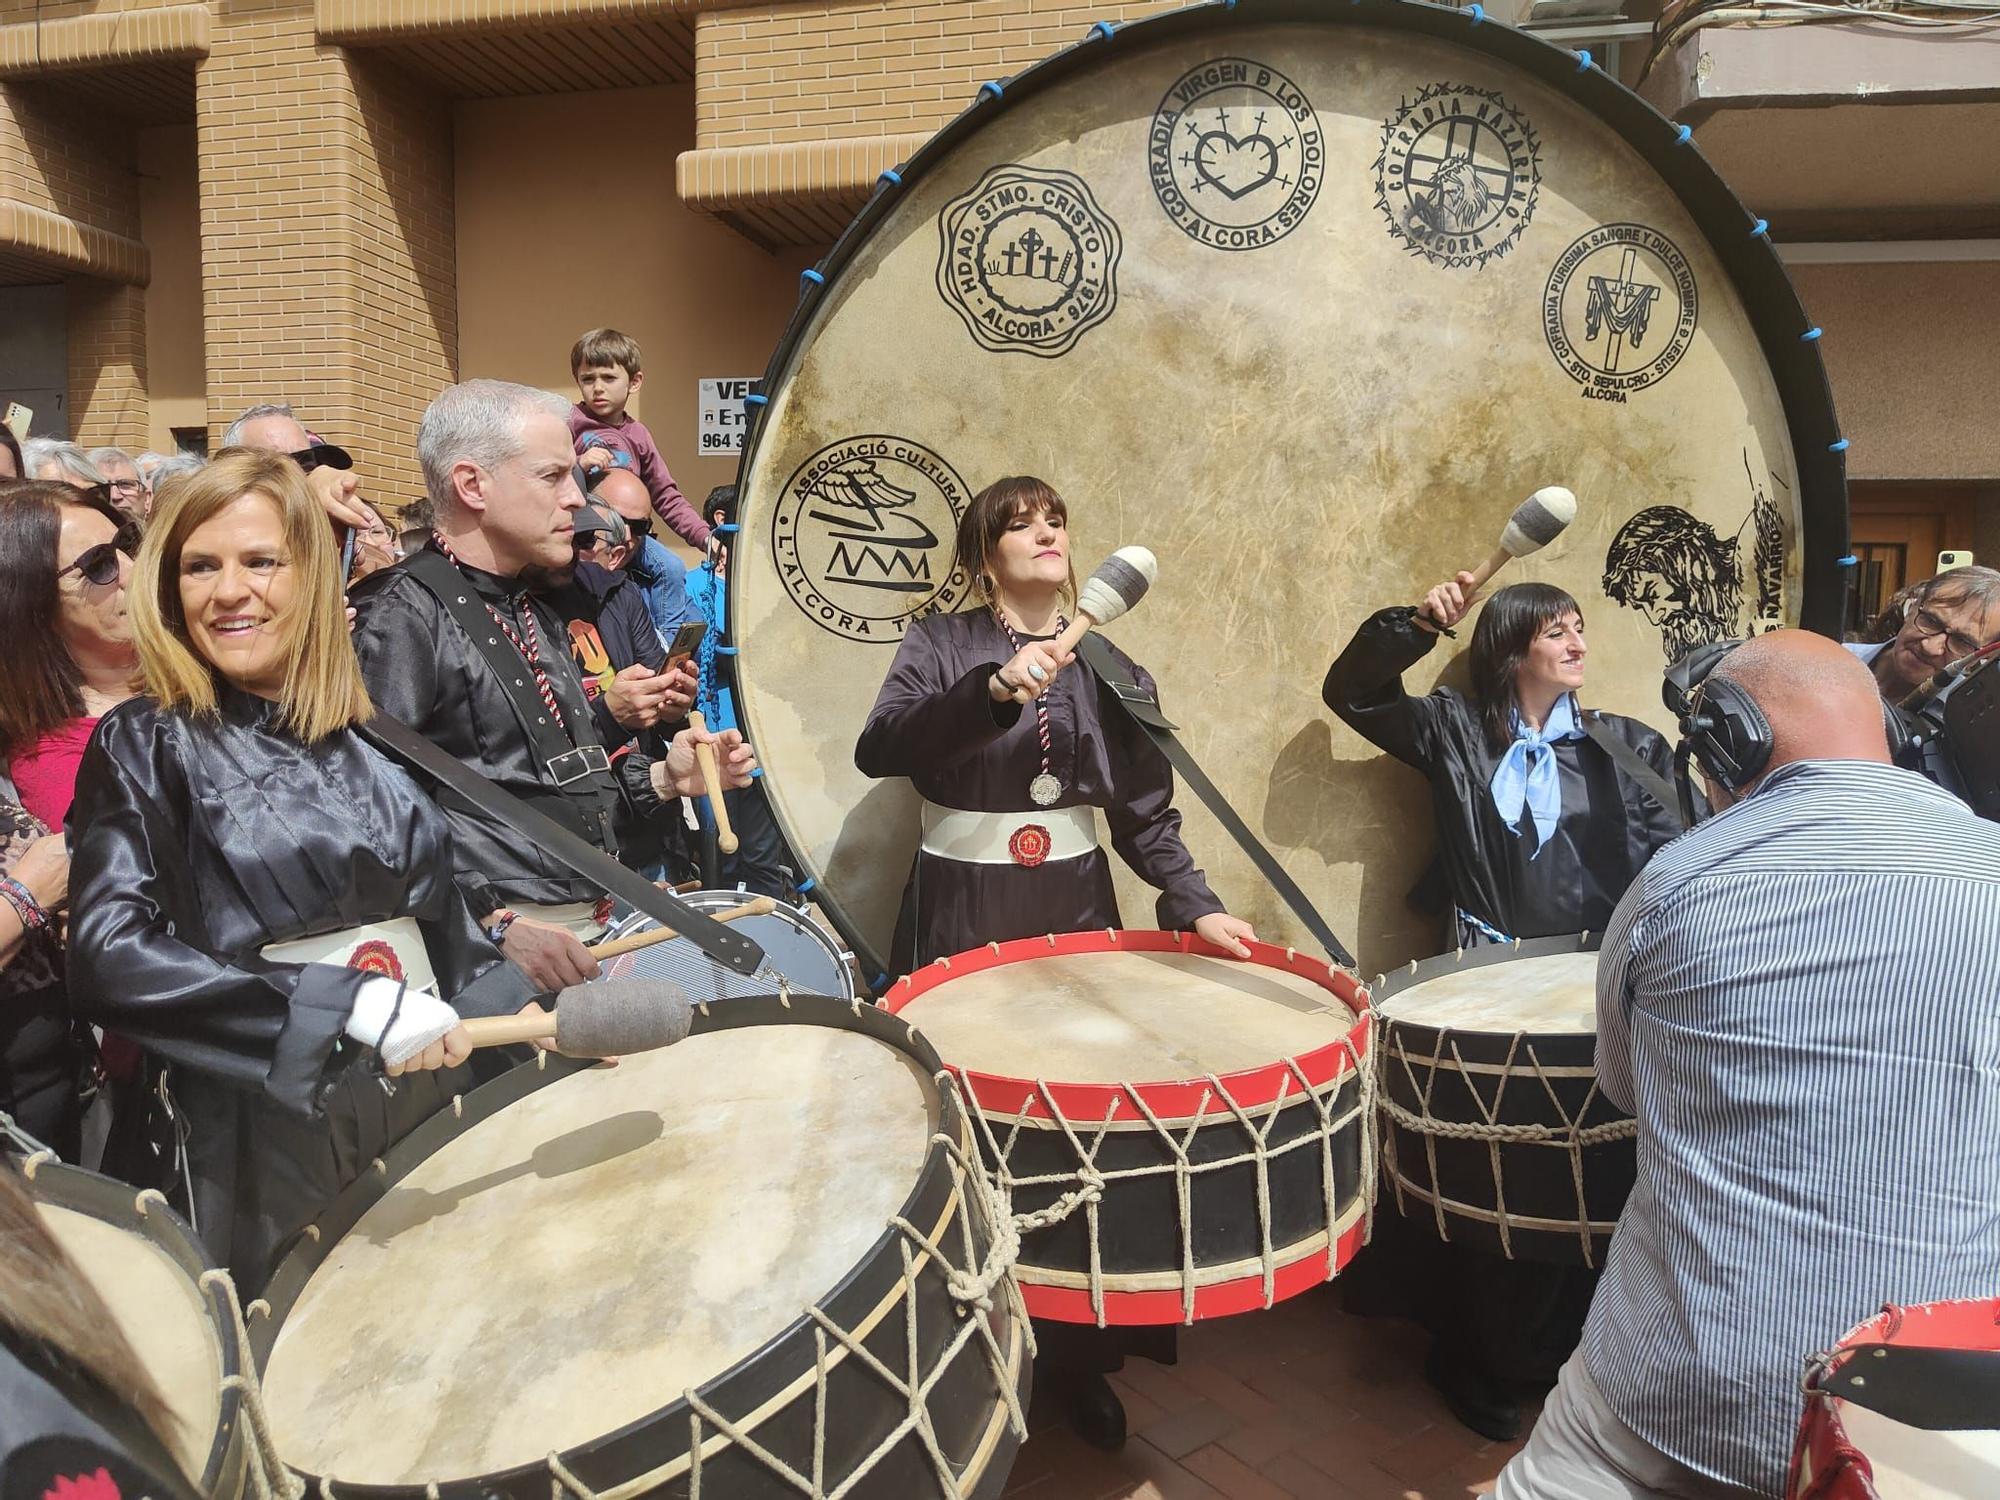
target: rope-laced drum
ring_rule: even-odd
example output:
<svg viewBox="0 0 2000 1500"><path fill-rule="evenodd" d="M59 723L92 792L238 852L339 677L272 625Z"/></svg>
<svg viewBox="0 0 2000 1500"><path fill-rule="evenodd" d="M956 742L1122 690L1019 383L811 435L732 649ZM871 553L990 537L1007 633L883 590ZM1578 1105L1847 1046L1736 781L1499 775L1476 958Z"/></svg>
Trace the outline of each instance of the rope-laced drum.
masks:
<svg viewBox="0 0 2000 1500"><path fill-rule="evenodd" d="M1334 1276L1364 1240L1373 1179L1367 1000L1350 976L1308 956L1259 944L1246 964L1186 934L1130 931L1072 934L994 945L937 962L893 987L883 1005L919 1027L965 1082L988 1157L997 1164L1024 1233L1017 1273L1029 1312L1047 1319L1104 1325L1180 1322L1267 1307Z"/></svg>
<svg viewBox="0 0 2000 1500"><path fill-rule="evenodd" d="M209 1500L235 1500L247 1484L247 1454L239 1419L244 1365L232 1290L224 1273L213 1268L191 1230L156 1191L140 1192L121 1182L44 1158L30 1157L24 1165L25 1183L53 1237L92 1284L170 1408L176 1429L163 1437L187 1476Z"/></svg>
<svg viewBox="0 0 2000 1500"><path fill-rule="evenodd" d="M1892 1306L1850 1331L1834 1350L1812 1359L1805 1383L1806 1403L1787 1488L1788 1500L1963 1500L2000 1495L2000 1299L1987 1298L1903 1307Z"/></svg>
<svg viewBox="0 0 2000 1500"><path fill-rule="evenodd" d="M947 1500L998 1495L1021 1435L1028 1327L1007 1269L1016 1241L978 1161L971 1124L934 1052L903 1024L867 1005L799 996L733 999L703 1011L687 1041L604 1068L561 1062L515 1069L428 1122L353 1186L281 1264L251 1322L278 1451L322 1491L522 1500L635 1494L737 1500Z"/></svg>
<svg viewBox="0 0 2000 1500"><path fill-rule="evenodd" d="M1447 1239L1527 1260L1599 1265L1636 1174L1635 1122L1601 1093L1595 1067L1596 940L1587 935L1478 948L1415 963L1377 980L1370 990L1378 1013L1378 1084L1385 1190L1399 1211L1431 1224Z"/></svg>
<svg viewBox="0 0 2000 1500"><path fill-rule="evenodd" d="M695 1003L771 992L772 975L781 975L795 992L852 1000L857 993L851 955L806 911L779 901L772 911L730 919L730 923L765 949L764 970L757 976L744 976L713 962L686 940L677 938L606 960L602 965L604 976L645 976L667 978L678 984ZM753 898L738 890L704 890L679 894L682 901L708 915L722 917ZM658 921L641 913L630 913L613 925L607 938L622 939L658 929Z"/></svg>
<svg viewBox="0 0 2000 1500"><path fill-rule="evenodd" d="M1688 646L1775 620L1838 629L1846 516L1839 437L1813 330L1766 235L1680 131L1586 58L1459 8L1374 0L1240 0L1077 31L1077 46L995 85L892 174L808 283L748 428L730 592L741 710L783 831L871 982L882 972L920 826L911 789L860 775L852 751L910 616L972 607L971 581L952 568L953 531L972 494L1003 475L1038 474L1070 501L1079 568L1130 542L1158 554L1160 582L1109 634L1154 676L1191 752L1339 931L1377 968L1429 951L1430 932L1402 901L1429 858L1424 785L1330 719L1318 695L1328 661L1372 610L1408 601L1488 549L1509 508L1538 485L1565 484L1581 502L1576 523L1508 576L1557 583L1577 595L1590 628L1593 707L1660 721L1659 670ZM1295 918L1200 802L1181 797L1188 839L1225 904L1273 942L1307 942ZM1154 892L1118 866L1120 909L1149 912ZM1411 691L1426 692L1463 640L1408 674Z"/></svg>

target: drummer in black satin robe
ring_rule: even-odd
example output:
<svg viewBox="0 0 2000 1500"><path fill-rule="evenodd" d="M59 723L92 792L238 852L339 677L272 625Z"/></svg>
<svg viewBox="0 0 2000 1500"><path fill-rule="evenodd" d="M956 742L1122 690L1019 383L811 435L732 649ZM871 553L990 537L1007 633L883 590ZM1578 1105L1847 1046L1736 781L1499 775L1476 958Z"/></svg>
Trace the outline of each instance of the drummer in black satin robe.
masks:
<svg viewBox="0 0 2000 1500"><path fill-rule="evenodd" d="M1603 930L1617 902L1657 848L1682 831L1677 812L1656 800L1585 734L1575 696L1583 682L1586 649L1581 614L1569 594L1544 583L1503 588L1484 608L1471 646L1472 692L1441 688L1421 698L1404 693L1400 677L1433 649L1440 637L1418 619L1453 626L1469 612L1465 575L1432 591L1421 608L1389 607L1368 618L1326 674L1322 698L1337 715L1366 739L1422 773L1430 783L1439 856L1460 946ZM1661 735L1638 720L1601 713L1598 723L1671 783L1673 754Z"/></svg>
<svg viewBox="0 0 2000 1500"><path fill-rule="evenodd" d="M1076 597L1064 501L1038 478L999 480L975 497L958 527L956 558L987 607L961 614L931 616L911 622L856 748L856 765L868 776L909 776L923 799L923 840L902 899L892 961L899 972L994 941L1122 926L1096 815L1120 856L1159 892L1155 920L1163 930L1189 930L1244 958L1251 927L1226 913L1183 843L1170 766L1090 673L1053 647ZM1092 1329L1038 1322L1038 1387L1060 1399L1080 1436L1111 1449L1125 1440L1124 1412L1104 1377L1130 1352L1172 1359L1172 1329ZM1152 691L1149 674L1121 656L1137 682Z"/></svg>
<svg viewBox="0 0 2000 1500"><path fill-rule="evenodd" d="M1170 765L1090 673L1053 649L1076 595L1063 500L1038 479L1007 479L975 496L959 528L957 565L971 573L987 608L914 620L908 628L856 748L856 766L870 777L908 776L924 800L924 840L905 890L891 959L899 972L987 943L1060 932L1121 927L1108 859L1097 838L1098 810L1112 845L1132 869L1160 891L1154 917L1162 930L1191 930L1244 956L1248 925L1227 915L1183 843ZM1151 692L1152 678L1120 654L1136 681Z"/></svg>
<svg viewBox="0 0 2000 1500"><path fill-rule="evenodd" d="M1472 577L1464 573L1430 591L1422 605L1385 608L1366 620L1326 674L1323 700L1350 728L1424 775L1430 785L1441 871L1459 947L1605 929L1613 909L1654 851L1681 831L1677 810L1664 806L1586 734L1578 701L1587 653L1581 609L1566 591L1538 582L1503 588L1484 606L1470 643L1471 692L1444 687L1420 698L1405 693L1400 677L1436 646L1439 627L1449 631L1470 612ZM1377 1277L1397 1279L1438 1335L1425 1371L1464 1425L1494 1440L1509 1440L1521 1425L1516 1386L1546 1386L1577 1342L1597 1272L1507 1260L1439 1242L1427 1229L1379 1212L1371 1251L1348 1277L1352 1297ZM1672 754L1660 734L1630 717L1598 715L1600 726L1670 781Z"/></svg>
<svg viewBox="0 0 2000 1500"><path fill-rule="evenodd" d="M515 1013L534 1001L533 986L483 935L454 884L449 828L431 799L354 731L372 712L348 641L334 540L298 469L285 457L235 450L194 476L150 527L136 563L130 609L148 692L105 716L85 756L71 813L71 995L83 1015L141 1043L163 1067L169 1177L209 1251L232 1269L247 1297L260 1287L279 1248L392 1143L451 1096L466 1049L458 1016Z"/></svg>

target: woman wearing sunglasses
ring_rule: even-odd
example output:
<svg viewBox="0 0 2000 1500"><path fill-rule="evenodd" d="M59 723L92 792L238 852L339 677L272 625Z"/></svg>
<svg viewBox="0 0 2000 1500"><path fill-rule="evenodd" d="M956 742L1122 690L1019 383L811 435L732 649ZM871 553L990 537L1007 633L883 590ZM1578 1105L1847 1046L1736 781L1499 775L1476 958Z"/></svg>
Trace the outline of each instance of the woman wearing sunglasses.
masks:
<svg viewBox="0 0 2000 1500"><path fill-rule="evenodd" d="M60 828L69 807L79 760L100 717L136 691L136 662L126 612L126 589L137 533L107 501L57 481L0 485L0 667L0 745L24 807L50 829Z"/></svg>
<svg viewBox="0 0 2000 1500"><path fill-rule="evenodd" d="M529 980L487 941L456 890L445 817L415 782L356 733L373 713L348 636L334 535L296 465L283 456L236 448L184 482L150 524L132 579L132 624L148 695L107 716L84 759L74 812L72 991L87 1017L137 1039L164 1067L149 1095L167 1102L186 1143L176 1165L204 1242L248 1290L261 1286L276 1249L376 1157L466 1084L445 1070L467 1056L458 1015L514 1013L535 1000ZM413 1070L389 1092L373 1062L392 1074Z"/></svg>
<svg viewBox="0 0 2000 1500"><path fill-rule="evenodd" d="M124 609L130 556L120 551L119 519L106 503L64 483L0 481L0 641L0 732L17 796L0 801L0 1107L46 1144L73 1158L79 1142L82 1079L90 1055L86 1036L72 1022L65 984L61 923L70 863L61 830L83 751L100 716L133 692L137 668Z"/></svg>

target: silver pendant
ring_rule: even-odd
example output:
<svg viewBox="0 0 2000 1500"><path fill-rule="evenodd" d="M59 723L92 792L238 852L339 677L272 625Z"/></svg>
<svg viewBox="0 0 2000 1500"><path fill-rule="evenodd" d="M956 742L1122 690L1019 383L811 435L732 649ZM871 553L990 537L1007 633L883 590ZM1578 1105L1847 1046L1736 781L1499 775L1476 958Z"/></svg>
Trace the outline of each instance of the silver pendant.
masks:
<svg viewBox="0 0 2000 1500"><path fill-rule="evenodd" d="M1062 795L1063 789L1061 782L1052 774L1045 772L1036 776L1029 785L1029 795L1036 806L1047 807L1054 805Z"/></svg>

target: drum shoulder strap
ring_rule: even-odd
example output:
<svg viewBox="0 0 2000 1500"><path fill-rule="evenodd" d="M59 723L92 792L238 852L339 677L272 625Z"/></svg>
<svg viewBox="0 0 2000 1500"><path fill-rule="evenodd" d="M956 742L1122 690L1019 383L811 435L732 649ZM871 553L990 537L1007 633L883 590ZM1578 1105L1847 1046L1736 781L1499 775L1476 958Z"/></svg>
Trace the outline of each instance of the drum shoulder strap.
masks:
<svg viewBox="0 0 2000 1500"><path fill-rule="evenodd" d="M1115 695L1122 707L1199 797L1311 935L1337 963L1352 969L1356 961L1294 880L1209 779L1176 735L1176 727L1164 716L1154 696L1138 686L1106 641L1094 633L1085 633L1076 650L1079 657Z"/></svg>
<svg viewBox="0 0 2000 1500"><path fill-rule="evenodd" d="M1673 785L1605 724L1595 711L1585 710L1580 717L1582 727L1593 743L1606 753L1619 769L1672 816L1678 824L1681 820L1678 797Z"/></svg>
<svg viewBox="0 0 2000 1500"><path fill-rule="evenodd" d="M464 634L476 654L488 665L517 715L538 759L544 763L576 748L567 733L549 721L546 707L525 671L526 664L511 643L501 640L483 602L476 599L470 584L444 556L425 547L412 555L403 566L434 597Z"/></svg>
<svg viewBox="0 0 2000 1500"><path fill-rule="evenodd" d="M371 719L355 727L363 738L393 759L488 814L576 874L690 940L708 956L741 974L756 974L765 957L761 945L685 903L550 818L545 813L470 769L402 722L378 711Z"/></svg>

